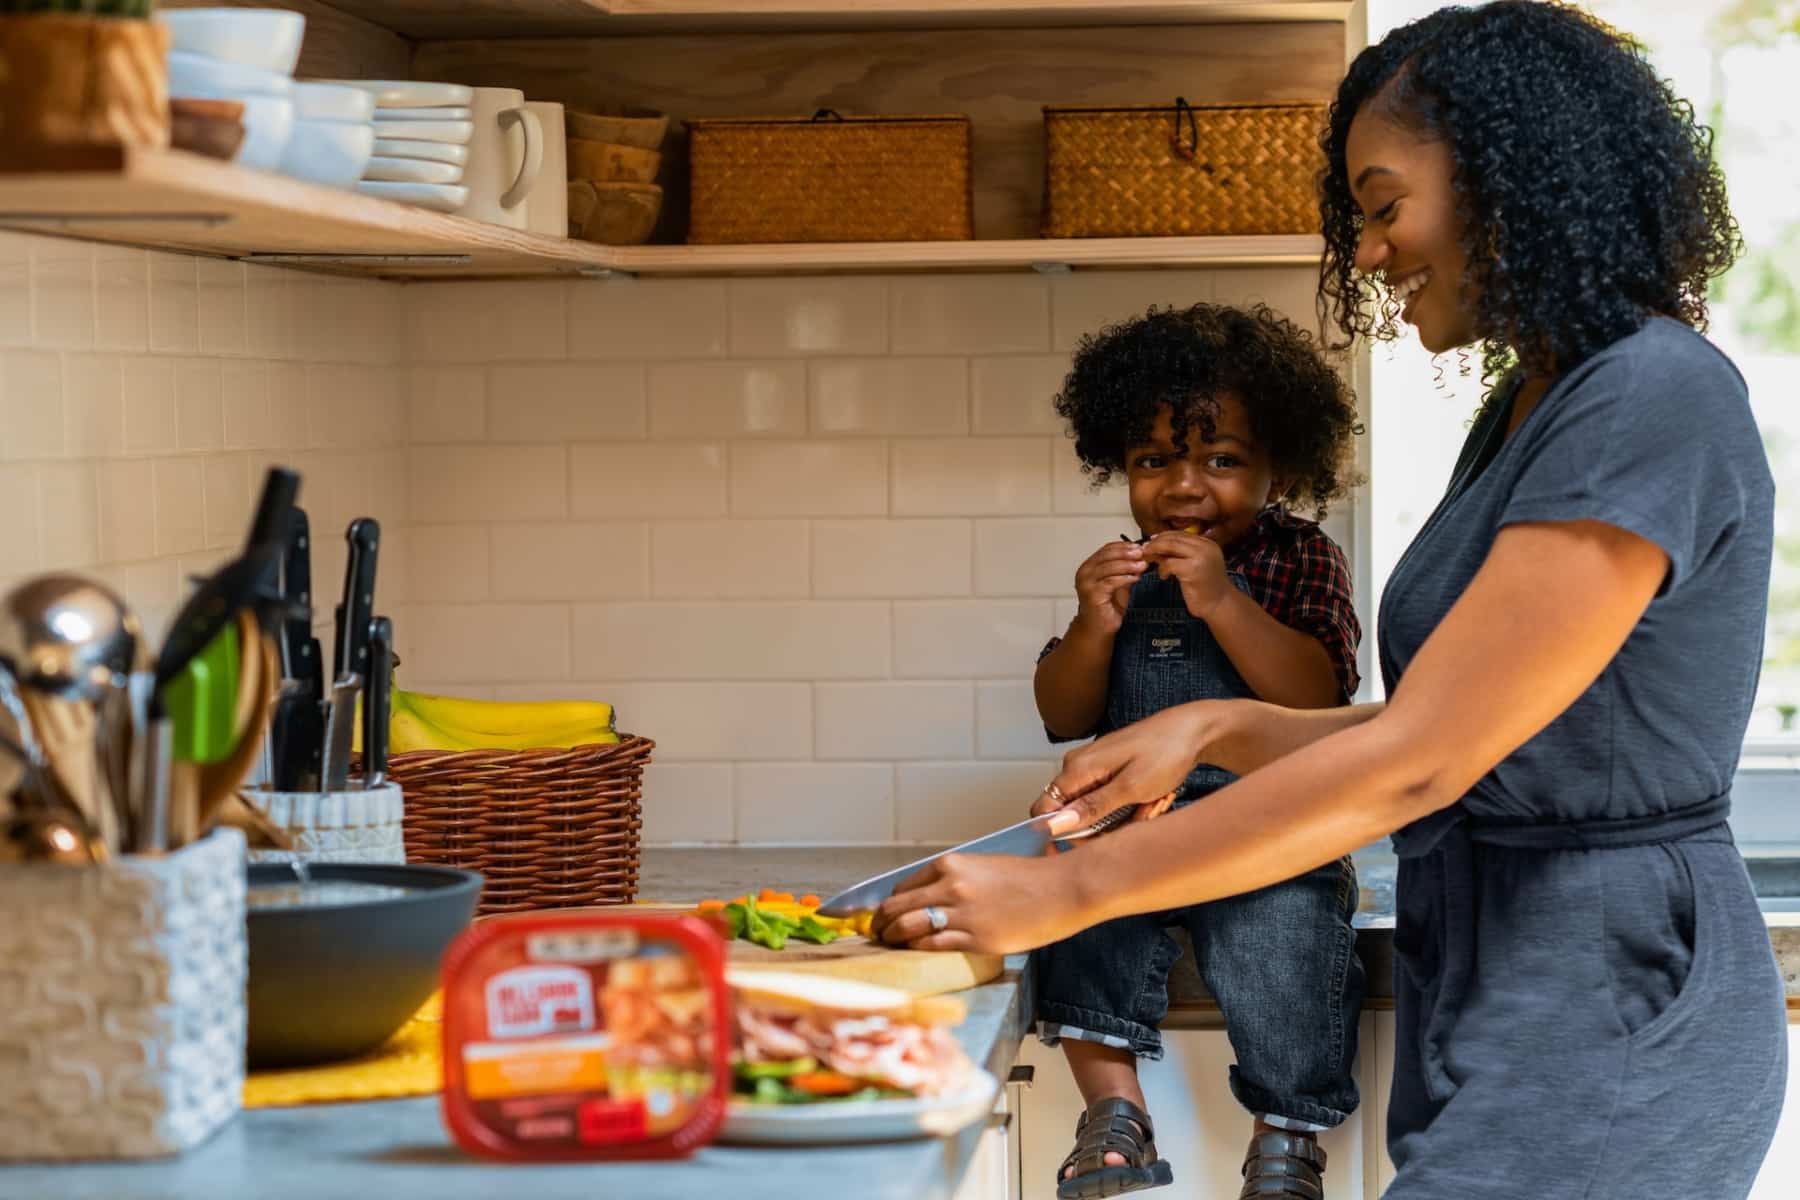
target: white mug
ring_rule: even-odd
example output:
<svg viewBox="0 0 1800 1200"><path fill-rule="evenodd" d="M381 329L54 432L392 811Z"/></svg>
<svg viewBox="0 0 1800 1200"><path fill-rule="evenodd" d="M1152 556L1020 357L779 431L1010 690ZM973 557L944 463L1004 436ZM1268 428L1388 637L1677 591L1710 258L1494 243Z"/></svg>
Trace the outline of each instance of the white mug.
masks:
<svg viewBox="0 0 1800 1200"><path fill-rule="evenodd" d="M568 237L567 183L568 179L564 106L557 102L527 101L525 108L537 117L543 136L542 166L527 202L527 229L533 233L558 238Z"/></svg>
<svg viewBox="0 0 1800 1200"><path fill-rule="evenodd" d="M537 115L525 107L523 94L519 89L476 87L470 102L474 130L468 146L468 157L462 182L469 190L468 200L458 213L463 216L521 230L527 229L526 198L532 193L542 167L545 137Z"/></svg>

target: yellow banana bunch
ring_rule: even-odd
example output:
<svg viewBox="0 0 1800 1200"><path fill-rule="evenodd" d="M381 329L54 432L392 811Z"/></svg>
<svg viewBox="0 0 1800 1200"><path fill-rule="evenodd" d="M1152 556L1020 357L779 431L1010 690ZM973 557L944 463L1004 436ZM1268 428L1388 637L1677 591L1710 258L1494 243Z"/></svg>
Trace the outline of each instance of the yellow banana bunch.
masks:
<svg viewBox="0 0 1800 1200"><path fill-rule="evenodd" d="M620 740L613 726L613 710L609 704L587 701L497 702L416 693L397 688L392 690L390 752L397 754L415 750L439 750L563 748L589 744L613 744Z"/></svg>

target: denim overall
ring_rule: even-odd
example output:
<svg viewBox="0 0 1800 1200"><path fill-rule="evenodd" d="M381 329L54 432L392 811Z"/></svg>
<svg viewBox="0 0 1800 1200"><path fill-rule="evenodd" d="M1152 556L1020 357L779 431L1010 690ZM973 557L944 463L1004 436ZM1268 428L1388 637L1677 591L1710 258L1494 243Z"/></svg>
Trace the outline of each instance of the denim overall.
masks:
<svg viewBox="0 0 1800 1200"><path fill-rule="evenodd" d="M1358 900L1354 872L1347 858L1256 892L1162 913L1137 915L1100 924L1034 953L1039 1037L1048 1045L1068 1036L1129 1050L1145 1059L1162 1057L1158 1026L1167 1013L1167 974L1182 952L1167 927L1180 925L1190 931L1202 979L1218 1002L1238 1061L1229 1074L1232 1093L1247 1109L1291 1128L1321 1128L1339 1125L1357 1105L1358 1093L1350 1072L1364 982L1350 921ZM1189 614L1178 582L1147 574L1134 585L1122 626L1115 638L1102 734L1179 704L1196 700L1254 696L1204 622ZM1236 778L1223 768L1201 764L1183 781L1175 805L1191 804ZM1242 576L1232 575L1233 585L1248 590Z"/></svg>

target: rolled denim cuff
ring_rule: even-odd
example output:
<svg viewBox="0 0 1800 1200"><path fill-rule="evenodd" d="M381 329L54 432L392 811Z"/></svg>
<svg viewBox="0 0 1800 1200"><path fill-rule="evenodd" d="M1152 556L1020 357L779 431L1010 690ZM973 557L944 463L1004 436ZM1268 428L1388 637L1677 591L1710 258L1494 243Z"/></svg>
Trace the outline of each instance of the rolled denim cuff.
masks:
<svg viewBox="0 0 1800 1200"><path fill-rule="evenodd" d="M1040 1002L1036 1032L1041 1042L1048 1046L1055 1046L1065 1039L1082 1040L1128 1050L1141 1059L1155 1061L1163 1058L1163 1047L1159 1031L1152 1027L1094 1010L1053 1002Z"/></svg>

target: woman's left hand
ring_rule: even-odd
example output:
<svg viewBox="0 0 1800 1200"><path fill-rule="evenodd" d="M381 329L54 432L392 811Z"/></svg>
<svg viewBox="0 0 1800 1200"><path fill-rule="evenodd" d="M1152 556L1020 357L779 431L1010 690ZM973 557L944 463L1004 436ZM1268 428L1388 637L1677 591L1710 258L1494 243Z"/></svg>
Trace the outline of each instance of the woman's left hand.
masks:
<svg viewBox="0 0 1800 1200"><path fill-rule="evenodd" d="M1058 941L1101 919L1101 914L1085 912L1074 867L1068 865L1080 855L1055 855L1034 859L986 855L945 855L904 881L874 914L871 936L876 940L923 950L949 950L1004 954L1020 952ZM943 930L933 932L929 908L943 914Z"/></svg>

